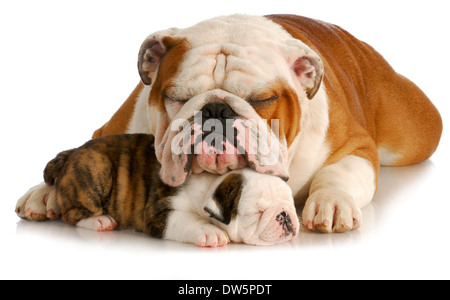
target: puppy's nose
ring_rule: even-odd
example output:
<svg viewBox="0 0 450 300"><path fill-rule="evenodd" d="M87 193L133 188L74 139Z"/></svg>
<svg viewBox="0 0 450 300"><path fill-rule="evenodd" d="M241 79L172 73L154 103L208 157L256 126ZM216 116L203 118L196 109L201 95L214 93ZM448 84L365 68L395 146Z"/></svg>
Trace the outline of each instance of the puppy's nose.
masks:
<svg viewBox="0 0 450 300"><path fill-rule="evenodd" d="M238 116L237 115L228 104L221 102L212 102L214 103L209 103L207 104L201 109L202 113L202 117L206 119L230 119L236 116Z"/></svg>
<svg viewBox="0 0 450 300"><path fill-rule="evenodd" d="M293 232L294 230L293 226L292 221L290 218L289 214L288 214L284 211L281 212L281 213L276 216L276 220L283 228L287 232Z"/></svg>

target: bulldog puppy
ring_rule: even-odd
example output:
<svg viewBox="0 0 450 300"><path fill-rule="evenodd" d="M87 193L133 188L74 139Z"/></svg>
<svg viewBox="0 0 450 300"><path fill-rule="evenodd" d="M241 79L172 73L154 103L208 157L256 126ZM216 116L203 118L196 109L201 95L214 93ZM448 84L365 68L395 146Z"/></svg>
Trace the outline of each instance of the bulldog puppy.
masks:
<svg viewBox="0 0 450 300"><path fill-rule="evenodd" d="M226 173L218 177L208 173L194 174L187 180L187 184L180 195L173 199L174 210L169 216L164 238L184 242L211 247L224 245L228 241L257 245L271 245L289 241L298 235L300 226L290 188L282 179L272 176L258 173L247 168ZM216 177L206 194L199 193L198 198L204 201L197 202L192 198L196 191L202 191L207 182ZM202 218L194 217L198 221L193 221L192 210ZM211 220L215 226L210 225Z"/></svg>
<svg viewBox="0 0 450 300"><path fill-rule="evenodd" d="M257 172L277 176L288 182L297 205L303 203L302 221L306 228L323 232L343 232L358 228L361 223L361 209L371 201L377 188L377 179L380 165L401 166L418 163L429 158L438 146L442 130L442 121L438 111L423 92L413 83L403 76L395 72L379 53L338 26L294 15L275 15L263 16L233 15L214 18L184 29L172 28L149 35L143 42L138 55L138 69L141 81L126 102L108 122L94 133L94 137L123 133L146 133L154 135L156 157L161 164L160 177L165 184L174 187L182 185L190 175L204 172L222 174L249 166ZM57 218L59 208L54 200L54 188L42 184L28 191L19 201L17 207L31 219ZM222 134L211 136L209 132L214 123L214 127L222 127ZM417 61L418 53L410 50L411 59ZM200 112L203 120L196 122L195 116ZM417 71L421 72L421 64L417 64ZM211 123L210 119L220 120Z"/></svg>
<svg viewBox="0 0 450 300"><path fill-rule="evenodd" d="M55 187L57 203L61 210L62 220L66 223L89 229L100 231L112 230L118 226L125 229L134 229L159 238L194 244L205 247L223 246L230 241L259 245L269 245L288 241L297 235L299 226L291 190L287 184L278 177L260 174L250 169L243 169L220 176L208 173L192 175L183 185L176 187L167 186L159 177L160 165L156 158L153 147L154 141L153 136L144 134L116 135L95 139L78 148L62 152L54 159L47 164L44 173L45 184Z"/></svg>

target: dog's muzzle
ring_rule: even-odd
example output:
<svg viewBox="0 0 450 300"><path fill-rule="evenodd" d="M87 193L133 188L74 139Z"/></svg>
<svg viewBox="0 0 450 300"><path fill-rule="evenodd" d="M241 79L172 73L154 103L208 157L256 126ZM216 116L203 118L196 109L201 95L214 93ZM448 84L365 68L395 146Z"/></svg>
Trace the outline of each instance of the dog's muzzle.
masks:
<svg viewBox="0 0 450 300"><path fill-rule="evenodd" d="M245 151L242 149L238 149L236 138L237 132L233 125L238 116L228 104L219 102L213 102L205 105L194 117L194 124L197 129L201 124L201 135L197 135L193 145L193 156L191 168L193 173L199 173L206 171L213 173L223 174L231 170L239 169L244 167L248 164L244 157Z"/></svg>
<svg viewBox="0 0 450 300"><path fill-rule="evenodd" d="M162 166L160 173L161 179L170 186L177 186L183 183L190 172L195 173L200 173L204 171L217 174L223 174L229 171L243 168L248 166L260 173L275 175L287 180L288 176L287 161L287 147L285 140L280 141L277 134L267 125L267 121L260 118L247 102L234 95L223 92L226 96L203 96L203 103L197 99L191 99L196 106L201 103L200 110L194 110L194 115L186 119L178 118L172 122L170 130L167 130L161 143L156 145L156 155ZM183 115L187 109L183 106L178 115Z"/></svg>

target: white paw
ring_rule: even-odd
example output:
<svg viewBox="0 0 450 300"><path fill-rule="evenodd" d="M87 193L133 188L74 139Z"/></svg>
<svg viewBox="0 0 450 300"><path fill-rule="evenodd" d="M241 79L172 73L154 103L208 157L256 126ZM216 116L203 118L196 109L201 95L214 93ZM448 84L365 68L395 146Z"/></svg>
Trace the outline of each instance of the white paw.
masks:
<svg viewBox="0 0 450 300"><path fill-rule="evenodd" d="M342 192L331 190L318 190L309 196L305 204L302 214L302 222L306 228L310 230L315 229L325 233L336 232L344 232L359 228L361 224L362 218L361 210L355 203L352 197Z"/></svg>
<svg viewBox="0 0 450 300"><path fill-rule="evenodd" d="M31 220L36 220L43 221L49 219L60 219L60 210L56 202L56 190L54 186L50 186L44 183L42 183L29 189L18 201L16 205L16 212L18 216L24 219Z"/></svg>
<svg viewBox="0 0 450 300"><path fill-rule="evenodd" d="M80 220L76 225L76 226L87 229L101 232L104 231L110 231L114 230L117 226L118 225L117 223L111 216L107 215L102 215L98 216L95 216L85 219Z"/></svg>
<svg viewBox="0 0 450 300"><path fill-rule="evenodd" d="M222 230L215 226L210 224L204 224L198 232L196 242L197 246L202 247L210 247L212 248L217 247L221 247L225 245L230 242L228 235Z"/></svg>

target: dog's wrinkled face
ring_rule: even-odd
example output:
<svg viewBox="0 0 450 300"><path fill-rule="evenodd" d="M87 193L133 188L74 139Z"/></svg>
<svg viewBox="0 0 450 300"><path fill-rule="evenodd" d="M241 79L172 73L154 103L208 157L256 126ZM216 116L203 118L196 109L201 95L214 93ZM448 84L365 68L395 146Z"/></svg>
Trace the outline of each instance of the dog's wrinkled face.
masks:
<svg viewBox="0 0 450 300"><path fill-rule="evenodd" d="M215 185L204 203L204 214L213 219L215 224L227 232L232 241L256 245L270 245L288 241L297 236L299 229L299 223L295 208L291 190L286 183L279 178L263 174L259 174L247 169L241 171L237 171L224 175L218 179L218 184Z"/></svg>
<svg viewBox="0 0 450 300"><path fill-rule="evenodd" d="M149 96L149 118L152 132L155 136L155 146L157 157L161 164L161 178L167 184L174 186L182 184L190 172L197 173L204 171L221 174L248 166L261 173L276 175L286 180L288 176L287 151L300 129L300 100L313 98L321 82L323 67L317 55L305 45L294 39L268 20L257 18L252 22L248 22L248 17L235 16L224 19L214 19L183 30L175 29L159 32L148 37L141 47L138 65L143 83L152 87Z"/></svg>

